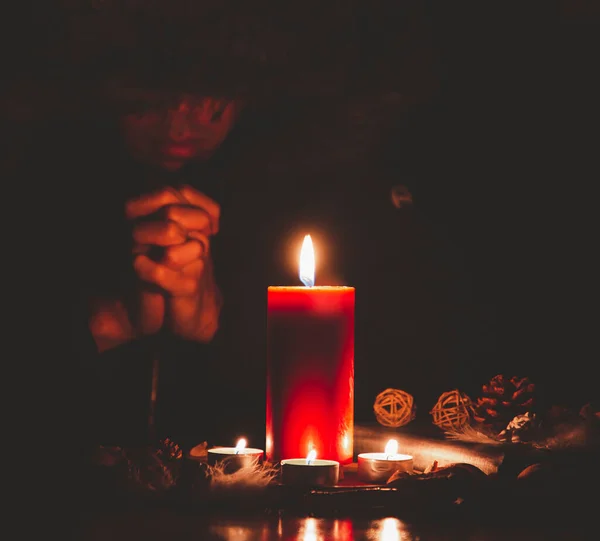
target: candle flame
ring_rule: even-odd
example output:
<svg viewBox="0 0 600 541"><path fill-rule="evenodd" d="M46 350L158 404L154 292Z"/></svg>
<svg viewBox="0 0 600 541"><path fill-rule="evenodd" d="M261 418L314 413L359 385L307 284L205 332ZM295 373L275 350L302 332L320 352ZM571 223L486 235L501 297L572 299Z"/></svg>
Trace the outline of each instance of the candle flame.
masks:
<svg viewBox="0 0 600 541"><path fill-rule="evenodd" d="M385 448L385 454L388 458L389 456L397 454L398 450L398 444L397 440L393 439L390 439L386 445Z"/></svg>
<svg viewBox="0 0 600 541"><path fill-rule="evenodd" d="M301 282L307 287L313 287L315 283L315 261L314 250L311 237L310 235L305 235L300 254L299 275Z"/></svg>
<svg viewBox="0 0 600 541"><path fill-rule="evenodd" d="M313 450L310 450L306 458L306 462L307 464L311 464L316 458L317 454L315 449L311 449Z"/></svg>
<svg viewBox="0 0 600 541"><path fill-rule="evenodd" d="M240 438L237 443L236 447L235 448L236 454L238 454L246 448L247 443L245 438Z"/></svg>

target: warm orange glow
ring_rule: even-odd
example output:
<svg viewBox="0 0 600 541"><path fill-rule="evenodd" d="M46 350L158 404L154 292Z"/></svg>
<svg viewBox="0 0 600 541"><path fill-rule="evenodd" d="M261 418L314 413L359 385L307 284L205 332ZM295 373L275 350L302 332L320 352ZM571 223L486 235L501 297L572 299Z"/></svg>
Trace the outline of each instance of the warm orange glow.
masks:
<svg viewBox="0 0 600 541"><path fill-rule="evenodd" d="M247 445L247 442L245 438L240 438L237 443L236 448L235 446L236 453L239 453L245 449Z"/></svg>
<svg viewBox="0 0 600 541"><path fill-rule="evenodd" d="M272 449L273 445L273 441L271 436L268 433L266 436L266 448L268 451L266 452L270 453Z"/></svg>
<svg viewBox="0 0 600 541"><path fill-rule="evenodd" d="M315 460L317 456L317 453L315 449L313 449L308 452L306 459L306 463L309 464Z"/></svg>
<svg viewBox="0 0 600 541"><path fill-rule="evenodd" d="M385 447L385 451L384 452L386 456L396 455L398 452L398 444L397 440L393 439L390 439L387 443Z"/></svg>
<svg viewBox="0 0 600 541"><path fill-rule="evenodd" d="M310 235L305 235L300 254L299 273L300 280L305 286L310 287L314 286L315 282L315 258L312 240Z"/></svg>
<svg viewBox="0 0 600 541"><path fill-rule="evenodd" d="M344 435L342 442L342 443L344 450L347 450L349 446L349 440L348 435Z"/></svg>

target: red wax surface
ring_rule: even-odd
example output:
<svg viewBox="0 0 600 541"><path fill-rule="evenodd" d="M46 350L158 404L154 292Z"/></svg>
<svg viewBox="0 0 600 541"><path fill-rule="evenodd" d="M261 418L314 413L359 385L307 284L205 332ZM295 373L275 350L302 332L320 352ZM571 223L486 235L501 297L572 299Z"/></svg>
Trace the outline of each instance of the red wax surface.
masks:
<svg viewBox="0 0 600 541"><path fill-rule="evenodd" d="M339 461L341 465L351 463L353 454L354 398L354 323L355 289L351 287L320 286L312 287L283 287L273 286L268 288L268 319L267 324L268 340L267 379L266 455L269 462L276 462L285 459L306 457L310 449L315 448L318 458Z"/></svg>

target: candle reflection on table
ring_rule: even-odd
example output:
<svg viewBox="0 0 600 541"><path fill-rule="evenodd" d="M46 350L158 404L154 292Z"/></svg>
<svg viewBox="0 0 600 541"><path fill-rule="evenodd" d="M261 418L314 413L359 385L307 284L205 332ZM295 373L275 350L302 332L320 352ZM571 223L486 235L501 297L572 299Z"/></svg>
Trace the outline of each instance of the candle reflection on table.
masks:
<svg viewBox="0 0 600 541"><path fill-rule="evenodd" d="M299 537L304 541L318 541L318 527L317 522L315 518L310 517L310 518L305 519L305 522L300 532L299 533Z"/></svg>
<svg viewBox="0 0 600 541"><path fill-rule="evenodd" d="M352 521L349 519L335 519L333 524L332 531L332 539L346 539L353 540L352 529Z"/></svg>
<svg viewBox="0 0 600 541"><path fill-rule="evenodd" d="M356 538L352 519L331 519L311 517L285 520L279 518L277 526L277 539L281 541L356 541L365 539L371 541L413 541L413 537L409 533L402 522L396 518L390 517L369 521L367 529L362 529L362 533Z"/></svg>
<svg viewBox="0 0 600 541"><path fill-rule="evenodd" d="M403 530L402 523L396 518L388 517L381 520L377 521L377 535L372 538L378 541L408 541L409 537L407 536L403 536Z"/></svg>
<svg viewBox="0 0 600 541"><path fill-rule="evenodd" d="M217 536L221 539L229 541L254 541L256 539L256 531L254 528L236 525L217 525L210 528L211 533ZM262 529L263 530L261 539L268 539L268 528L264 525Z"/></svg>
<svg viewBox="0 0 600 541"><path fill-rule="evenodd" d="M279 518L277 526L277 540L284 541L354 541L353 527L351 519L335 519L333 520L324 518L306 517L308 518L290 519L285 520Z"/></svg>

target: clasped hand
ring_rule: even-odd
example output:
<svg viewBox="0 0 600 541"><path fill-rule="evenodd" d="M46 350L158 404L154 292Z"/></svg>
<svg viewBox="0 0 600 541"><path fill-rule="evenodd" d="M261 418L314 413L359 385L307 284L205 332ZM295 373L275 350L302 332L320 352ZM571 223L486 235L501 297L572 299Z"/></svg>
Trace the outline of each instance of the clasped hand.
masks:
<svg viewBox="0 0 600 541"><path fill-rule="evenodd" d="M102 303L92 315L91 328L100 350L106 349L140 336L153 334L164 328L183 338L203 342L209 342L217 331L221 304L220 293L214 279L210 240L219 230L220 207L215 201L189 186L184 186L178 189L166 188L156 192L139 196L126 202L125 215L131 226L132 242L132 265L137 281L135 289L128 298Z"/></svg>
<svg viewBox="0 0 600 541"><path fill-rule="evenodd" d="M217 330L220 307L220 297L214 278L210 248L210 238L219 231L220 206L207 196L188 186L183 186L180 190L166 189L128 201L125 210L127 219L132 222L133 252L133 267L139 280L138 305L135 324L142 334L153 334L165 325L176 334L189 339L209 341Z"/></svg>

